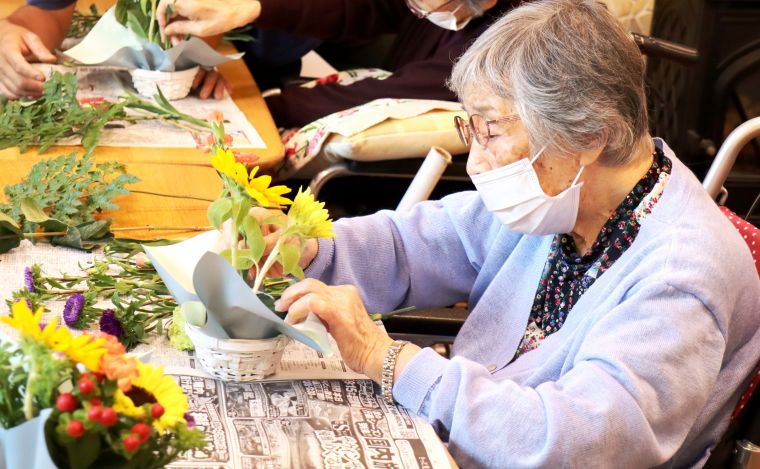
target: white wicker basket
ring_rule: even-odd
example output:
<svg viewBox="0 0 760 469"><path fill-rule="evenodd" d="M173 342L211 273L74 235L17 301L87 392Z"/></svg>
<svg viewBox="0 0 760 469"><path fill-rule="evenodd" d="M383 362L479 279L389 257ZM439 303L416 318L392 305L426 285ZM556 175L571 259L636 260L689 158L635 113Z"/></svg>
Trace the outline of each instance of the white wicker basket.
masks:
<svg viewBox="0 0 760 469"><path fill-rule="evenodd" d="M157 86L160 87L162 94L169 100L176 100L184 98L189 94L192 84L200 67L197 66L190 69L176 72L166 72L138 69L129 70L132 77L133 84L141 96L152 97L157 94Z"/></svg>
<svg viewBox="0 0 760 469"><path fill-rule="evenodd" d="M282 357L285 347L291 339L283 334L270 339L252 340L228 339L217 339L206 334L198 327L186 323L186 330L188 335L195 347L196 356L205 370L214 377L224 381L233 381L242 382L259 380L273 374Z"/></svg>

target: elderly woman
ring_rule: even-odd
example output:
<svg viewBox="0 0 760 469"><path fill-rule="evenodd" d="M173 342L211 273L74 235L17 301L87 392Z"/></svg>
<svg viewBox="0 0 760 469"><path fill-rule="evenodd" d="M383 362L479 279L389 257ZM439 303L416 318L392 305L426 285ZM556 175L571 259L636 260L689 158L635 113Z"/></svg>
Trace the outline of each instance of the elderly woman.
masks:
<svg viewBox="0 0 760 469"><path fill-rule="evenodd" d="M311 311L325 322L349 365L380 383L383 394L434 423L455 459L465 467L688 467L702 465L722 433L760 350L760 283L745 243L688 170L662 141L648 135L643 61L635 45L603 6L591 0L545 0L525 4L506 15L485 32L456 63L450 82L470 116L456 123L463 141L471 147L467 167L477 190L419 204L411 213L385 212L335 223L336 238L307 245L307 279L287 289L277 305L295 323ZM450 304L468 300L471 312L454 344L452 359L443 358L431 350L396 342L367 318L367 310L390 310L405 304L420 307Z"/></svg>

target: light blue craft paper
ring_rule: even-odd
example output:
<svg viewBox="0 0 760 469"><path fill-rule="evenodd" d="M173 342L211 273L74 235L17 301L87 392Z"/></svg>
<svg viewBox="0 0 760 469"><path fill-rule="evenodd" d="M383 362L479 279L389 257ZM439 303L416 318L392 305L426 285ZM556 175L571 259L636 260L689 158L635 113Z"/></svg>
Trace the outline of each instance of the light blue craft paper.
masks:
<svg viewBox="0 0 760 469"><path fill-rule="evenodd" d="M49 455L44 433L44 425L53 409L43 409L39 416L11 429L0 429L0 469L57 469Z"/></svg>
<svg viewBox="0 0 760 469"><path fill-rule="evenodd" d="M207 322L201 328L206 334L219 339L258 339L274 337L281 332L328 356L333 354L328 332L321 321L312 314L303 323L293 326L286 323L266 307L228 262L217 254L222 251L221 234L213 230L176 244L164 246L142 246L170 292L177 300L180 305L190 301L201 301L207 309Z"/></svg>
<svg viewBox="0 0 760 469"><path fill-rule="evenodd" d="M228 262L217 254L207 252L199 260L193 275L193 282L197 294L207 309L209 316L214 316L232 339L261 339L270 338L282 333L326 355L332 355L332 349L325 326L317 319L315 324L314 318L297 326L290 325L271 311L257 296Z"/></svg>
<svg viewBox="0 0 760 469"><path fill-rule="evenodd" d="M151 246L143 245L143 249L170 292L180 305L193 301L200 302L200 298L196 295L192 279L194 269L201 255L208 251L221 252L221 236L218 231L213 230L194 237L182 242L164 246ZM200 327L206 334L218 339L229 339L230 337L216 320L215 318L207 314L205 325Z"/></svg>
<svg viewBox="0 0 760 469"><path fill-rule="evenodd" d="M136 35L129 29L118 23L115 17L114 8L110 8L81 42L63 53L81 64L108 66L169 72L185 70L195 66L214 67L223 63L242 57L242 53L227 55L221 55L202 40L194 37L187 41L184 41L165 51L158 46Z"/></svg>

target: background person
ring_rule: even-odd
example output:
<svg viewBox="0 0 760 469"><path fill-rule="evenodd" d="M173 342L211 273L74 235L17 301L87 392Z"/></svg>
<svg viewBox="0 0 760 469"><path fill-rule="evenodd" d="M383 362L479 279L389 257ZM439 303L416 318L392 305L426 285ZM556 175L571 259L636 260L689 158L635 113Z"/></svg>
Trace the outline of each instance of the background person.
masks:
<svg viewBox="0 0 760 469"><path fill-rule="evenodd" d="M76 0L28 0L26 5L13 12L9 17L0 20L0 95L12 99L23 97L38 97L42 92L46 76L29 62L55 63L56 58L52 51L61 45L71 24ZM198 91L200 97L204 99L214 96L217 100L223 98L226 83L218 72L200 69L192 88ZM208 41L214 44L218 39Z"/></svg>
<svg viewBox="0 0 760 469"><path fill-rule="evenodd" d="M176 15L162 29L166 34L180 38L186 34L199 35L216 35L251 23L257 28L281 31L303 37L310 37L333 42L350 42L373 38L386 33L398 33L385 66L393 75L383 80L368 78L345 86L334 82L310 88L291 86L284 89L281 94L268 97L266 101L276 124L281 127L300 127L326 115L380 98L404 98L456 100L455 95L444 86L454 61L487 26L512 6L518 4L518 0L362 0L162 0L159 6L159 18L165 18L164 11L172 4Z"/></svg>

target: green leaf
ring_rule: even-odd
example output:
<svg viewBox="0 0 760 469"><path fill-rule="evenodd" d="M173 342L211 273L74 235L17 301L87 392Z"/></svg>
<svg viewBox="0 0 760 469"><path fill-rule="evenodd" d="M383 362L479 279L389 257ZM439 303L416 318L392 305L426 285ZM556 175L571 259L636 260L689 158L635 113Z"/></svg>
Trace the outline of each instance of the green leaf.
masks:
<svg viewBox="0 0 760 469"><path fill-rule="evenodd" d="M2 212L0 212L0 254L7 252L19 246L21 242L21 231L16 223L9 216Z"/></svg>
<svg viewBox="0 0 760 469"><path fill-rule="evenodd" d="M279 259L283 269L283 274L288 275L293 274L296 270L300 256L300 250L295 246L291 244L283 243L280 247Z"/></svg>
<svg viewBox="0 0 760 469"><path fill-rule="evenodd" d="M65 236L51 238L51 244L72 247L85 250L90 250L94 248L110 237L110 226L111 220L99 220L90 222L74 227L69 227Z"/></svg>
<svg viewBox="0 0 760 469"><path fill-rule="evenodd" d="M41 223L47 221L50 217L46 214L35 200L31 198L25 198L20 201L20 209L27 221L35 223Z"/></svg>
<svg viewBox="0 0 760 469"><path fill-rule="evenodd" d="M227 262L231 264L231 249L226 249L219 253L219 255L223 258L227 261Z"/></svg>
<svg viewBox="0 0 760 469"><path fill-rule="evenodd" d="M223 223L230 218L232 212L233 204L229 198L224 197L217 199L208 206L208 218L216 229L220 229Z"/></svg>
<svg viewBox="0 0 760 469"><path fill-rule="evenodd" d="M99 433L93 432L86 432L83 436L77 439L73 439L66 445L66 449L69 460L69 467L72 469L87 469L94 463L100 453L101 447L101 437Z"/></svg>
<svg viewBox="0 0 760 469"><path fill-rule="evenodd" d="M248 246L251 251L251 255L255 263L260 261L266 246L265 240L262 234L261 229L257 221L254 217L247 217L242 224L242 229Z"/></svg>
<svg viewBox="0 0 760 469"><path fill-rule="evenodd" d="M207 320L207 312L205 307L201 302L195 301L189 301L180 306L180 310L182 315L187 323L197 327L201 327L205 325Z"/></svg>
<svg viewBox="0 0 760 469"><path fill-rule="evenodd" d="M232 215L233 219L237 226L242 226L243 222L248 216L249 211L251 207L250 202L247 198L237 198L233 200L232 211Z"/></svg>
<svg viewBox="0 0 760 469"><path fill-rule="evenodd" d="M143 39L147 39L147 33L140 21L135 14L131 10L127 14L127 25L130 30Z"/></svg>
<svg viewBox="0 0 760 469"><path fill-rule="evenodd" d="M249 249L238 250L236 261L233 267L237 270L246 271L252 267L255 263L255 262Z"/></svg>
<svg viewBox="0 0 760 469"><path fill-rule="evenodd" d="M14 220L6 214L0 211L0 234L20 234L21 232L20 228Z"/></svg>
<svg viewBox="0 0 760 469"><path fill-rule="evenodd" d="M96 220L84 223L76 227L84 240L99 240L110 237L110 231L111 219L104 219L102 220Z"/></svg>

